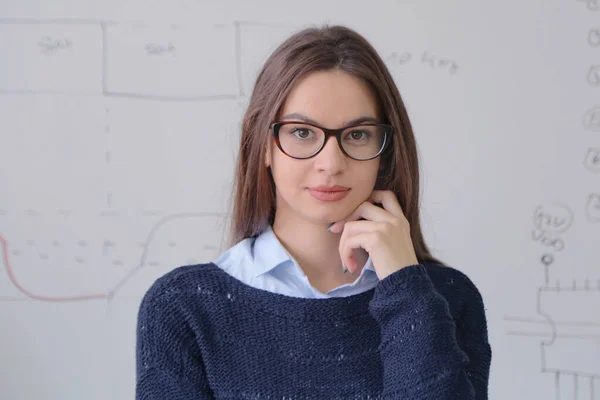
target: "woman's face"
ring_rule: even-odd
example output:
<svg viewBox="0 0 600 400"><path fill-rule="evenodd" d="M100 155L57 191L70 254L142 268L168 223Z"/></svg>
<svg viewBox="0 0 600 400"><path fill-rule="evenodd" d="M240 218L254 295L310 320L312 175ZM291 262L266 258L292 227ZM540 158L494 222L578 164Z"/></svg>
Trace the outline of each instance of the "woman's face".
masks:
<svg viewBox="0 0 600 400"><path fill-rule="evenodd" d="M381 157L365 161L360 161L349 158L342 152L335 137L330 137L319 154L309 159L294 159L281 152L277 146L272 134L266 154L265 165L271 167L276 189L276 219L297 222L307 220L321 224L328 224L346 217L354 211L360 204L368 199L375 185ZM321 127L333 129L347 126L349 122L366 116L379 121L375 99L368 86L358 78L341 70L317 71L305 77L294 86L282 107L279 121L301 121L303 116ZM330 186L339 185L349 189L342 199L326 202L322 197L328 195L312 189L321 185Z"/></svg>

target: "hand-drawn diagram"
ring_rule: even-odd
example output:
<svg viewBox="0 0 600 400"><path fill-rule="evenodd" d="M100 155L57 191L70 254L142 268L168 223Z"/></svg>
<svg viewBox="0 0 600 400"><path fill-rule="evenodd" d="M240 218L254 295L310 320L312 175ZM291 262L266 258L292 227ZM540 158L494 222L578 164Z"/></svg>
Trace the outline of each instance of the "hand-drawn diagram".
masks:
<svg viewBox="0 0 600 400"><path fill-rule="evenodd" d="M552 269L561 267L555 262L557 253L562 252L566 247L564 240L561 236L570 229L576 215L568 205L557 203L549 203L540 205L534 209L532 239L545 247L546 251L539 259L544 269L544 284L537 289L536 304L537 314L543 319L523 317L506 316L505 321L520 328L507 331L509 335L543 338L540 342L541 372L553 374L557 399L596 400L600 393L600 315L597 311L600 307L600 275L578 281L574 279L568 282L552 279ZM529 329L531 325L545 327L544 331Z"/></svg>
<svg viewBox="0 0 600 400"><path fill-rule="evenodd" d="M505 320L512 325L525 325L516 329L509 330L507 334L528 337L540 337L541 372L553 374L556 399L593 400L600 398L600 311L600 264L593 269L598 274L584 278L574 276L568 281L569 272L557 259L557 255L568 247L564 235L570 228L579 212L575 212L566 204L554 202L540 205L534 209L532 240L544 246L545 251L539 259L544 269L544 284L537 289L536 310L541 319L506 316ZM592 224L600 222L600 193L590 193L585 203L579 209L585 218L577 218L580 223L584 221ZM583 128L587 131L600 131L600 107L596 106L584 112L582 120ZM588 147L583 164L587 170L593 173L600 171L600 148ZM588 69L587 82L592 88L600 85L600 69L598 65L593 65ZM598 29L591 29L587 37L588 44L592 47L597 46L600 38ZM589 10L598 11L598 0L590 0L586 2ZM528 328L533 325L545 327L545 332L537 330L532 332ZM598 264L598 259L589 262Z"/></svg>
<svg viewBox="0 0 600 400"><path fill-rule="evenodd" d="M124 199L156 197L156 182L166 185L174 179L157 180L161 173L154 157L148 157L137 176L115 179L115 174L124 174L136 167L129 160L143 163L145 155L135 138L161 141L155 149L175 152L167 161L170 165L190 152L190 162L182 162L175 179L193 175L212 189L229 187L229 173L215 174L201 167L202 162L221 160L232 164L233 158L223 158L232 149L223 132L235 124L206 119L201 108L186 104L209 104L208 109L234 110L244 100L239 49L240 25L236 23L200 29L173 25L164 27L83 20L0 20L0 35L13 38L14 45L4 49L7 62L0 80L0 95L6 110L26 110L28 102L46 102L65 114L65 124L48 133L56 141L34 158L48 171L37 170L28 175L24 166L21 179L9 179L4 188L7 193L22 193L20 203L30 202L30 208L20 211L4 203L0 215L9 220L16 218L31 229L31 235L14 225L0 233L1 266L8 279L0 279L0 302L20 301L24 298L47 302L111 301L120 296L141 297L153 279L178 265L213 260L221 248L225 214L219 211L183 212L163 201L163 209L129 200L128 212ZM139 116L130 114L141 108L139 120L147 119L144 107L159 111L164 109L135 105L136 101L171 103L183 109L188 122L209 131L189 137L150 125L147 131L132 132L126 122ZM47 126L57 125L62 116L50 113L33 119L13 113L6 114L5 122L24 131L13 139L14 153L31 151L31 142L45 141ZM57 197L57 213L37 210L34 196L26 194L54 179L50 189ZM106 233L91 232L77 221L88 218L90 213L75 207L78 203L95 205L91 225L107 227ZM2 152L2 170L18 169L23 157ZM78 123L79 103L72 98L81 98L81 109L90 110L88 103L99 108L80 118L88 122ZM70 168L63 155L71 150L79 162L77 168ZM148 227L145 233L120 234L130 230L129 224ZM181 228L166 238L159 234L175 224ZM141 280L137 290L124 291L134 277ZM67 195L87 193L81 201L69 201ZM90 170L95 172L100 185L90 185ZM60 285L47 286L63 273L65 277ZM174 151L178 142L182 148L191 147L196 151ZM211 193L195 190L199 199ZM195 233L194 240L187 240L185 233ZM190 79L202 70L202 79ZM36 65L33 69L23 70L22 65ZM61 135L65 135L64 146L60 146ZM50 265L63 266L57 269L45 267ZM49 230L48 221L56 221Z"/></svg>
<svg viewBox="0 0 600 400"><path fill-rule="evenodd" d="M107 239L99 246L84 240L78 240L76 246L68 246L64 251L71 252L74 247L86 248L95 247L92 251L86 251L87 257L79 255L74 256L70 263L85 265L91 263L111 264L115 266L124 266L125 260L114 255L119 254L131 259L131 254L140 254L132 269L119 268L122 272L120 278L111 282L103 282L108 286L105 291L96 293L46 295L30 289L19 277L19 270L32 263L37 264L51 262L63 261L65 255L60 252L60 247L67 244L54 239L51 246L45 246L50 251L34 252L38 244L29 239L21 249L14 245L10 245L8 240L0 235L0 249L3 265L10 280L18 292L34 300L53 302L67 302L93 300L105 300L110 303L129 282L145 268L150 269L161 268L152 274L152 279L176 266L172 264L174 259L180 259L179 265L210 261L218 255L222 239L218 234L214 234L227 217L223 213L178 213L161 218L151 229L147 237L137 245L140 250L118 251L122 244ZM206 237L214 238L212 244L206 241L201 245L193 241L186 243L179 243L170 239L178 229L187 231L191 228L184 224L208 228ZM0 296L0 301L10 301L14 296ZM181 256L195 254L197 258L181 258ZM169 233L161 235L161 229ZM170 229L169 224L178 227ZM157 236L161 241L157 243Z"/></svg>

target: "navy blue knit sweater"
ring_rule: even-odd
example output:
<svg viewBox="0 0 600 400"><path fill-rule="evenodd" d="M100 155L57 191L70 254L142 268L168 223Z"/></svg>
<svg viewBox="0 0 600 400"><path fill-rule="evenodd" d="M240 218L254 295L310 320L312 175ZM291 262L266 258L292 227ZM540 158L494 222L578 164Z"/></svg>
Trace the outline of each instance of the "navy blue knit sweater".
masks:
<svg viewBox="0 0 600 400"><path fill-rule="evenodd" d="M158 279L145 294L139 309L137 331L137 375L136 396L137 400L255 399L486 399L491 358L484 307L479 291L466 275L450 267L420 264L406 267L382 279L374 289L348 297L309 299L286 296L252 287L234 278L212 263L179 267Z"/></svg>

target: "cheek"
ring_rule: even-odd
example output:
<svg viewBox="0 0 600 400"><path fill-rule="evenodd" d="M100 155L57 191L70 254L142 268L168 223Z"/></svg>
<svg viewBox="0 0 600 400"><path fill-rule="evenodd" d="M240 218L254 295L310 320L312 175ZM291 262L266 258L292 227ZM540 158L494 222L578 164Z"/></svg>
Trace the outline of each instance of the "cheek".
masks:
<svg viewBox="0 0 600 400"><path fill-rule="evenodd" d="M354 171L354 179L353 184L355 191L356 195L361 199L365 199L369 197L372 192L375 188L377 182L378 166L366 165Z"/></svg>
<svg viewBox="0 0 600 400"><path fill-rule="evenodd" d="M358 164L354 170L353 174L357 179L356 183L363 185L369 184L373 183L374 184L377 178L379 171L379 163L367 161L362 164Z"/></svg>
<svg viewBox="0 0 600 400"><path fill-rule="evenodd" d="M285 155L275 154L272 160L272 171L275 184L280 192L288 191L300 188L302 179L302 166Z"/></svg>

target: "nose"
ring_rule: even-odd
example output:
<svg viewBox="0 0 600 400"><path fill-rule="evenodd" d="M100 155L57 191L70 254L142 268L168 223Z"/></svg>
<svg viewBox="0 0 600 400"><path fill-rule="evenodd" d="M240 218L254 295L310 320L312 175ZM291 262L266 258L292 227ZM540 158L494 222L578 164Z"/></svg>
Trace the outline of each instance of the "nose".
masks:
<svg viewBox="0 0 600 400"><path fill-rule="evenodd" d="M347 158L340 148L335 137L330 137L325 144L323 149L315 156L315 165L319 171L324 171L331 175L335 175L341 171L346 167Z"/></svg>

